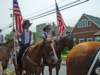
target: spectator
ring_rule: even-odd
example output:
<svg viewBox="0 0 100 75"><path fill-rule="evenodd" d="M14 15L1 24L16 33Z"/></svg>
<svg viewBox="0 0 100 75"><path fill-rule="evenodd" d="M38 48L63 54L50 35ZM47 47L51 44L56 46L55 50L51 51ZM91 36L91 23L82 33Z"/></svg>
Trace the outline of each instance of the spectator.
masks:
<svg viewBox="0 0 100 75"><path fill-rule="evenodd" d="M0 29L0 44L1 46L4 42L4 37L2 33L2 29Z"/></svg>

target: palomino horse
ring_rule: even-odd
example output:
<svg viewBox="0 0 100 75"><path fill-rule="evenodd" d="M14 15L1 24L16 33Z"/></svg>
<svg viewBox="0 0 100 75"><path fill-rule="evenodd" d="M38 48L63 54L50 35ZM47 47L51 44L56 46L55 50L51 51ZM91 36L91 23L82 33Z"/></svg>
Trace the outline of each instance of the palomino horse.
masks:
<svg viewBox="0 0 100 75"><path fill-rule="evenodd" d="M28 47L22 58L22 63L17 70L20 72L16 75L21 75L22 74L22 70L25 70L26 71L26 75L31 75L32 74L36 75L40 75L40 74L42 70L42 65L43 61L42 63L42 58L48 55L52 50L51 45L52 41L48 40L50 41L46 40L43 40L39 41L39 42L35 44L30 46L31 47Z"/></svg>
<svg viewBox="0 0 100 75"><path fill-rule="evenodd" d="M52 69L55 68L56 68L56 75L59 75L59 72L61 64L62 59L61 58L61 53L63 52L64 48L69 48L70 50L73 46L73 44L74 44L72 35L68 35L70 36L65 36L59 39L60 40L55 40L55 45L54 45L56 53L58 58L58 62L55 64L52 63L54 62L48 62L48 59L46 58L44 58L44 66L47 66L49 67L49 75L52 75ZM44 67L42 69L42 75L44 75ZM50 60L50 57L49 58Z"/></svg>
<svg viewBox="0 0 100 75"><path fill-rule="evenodd" d="M0 61L2 62L3 68L4 70L6 68L9 60L10 54L11 51L12 53L14 42L13 41L9 41L5 43L0 46Z"/></svg>
<svg viewBox="0 0 100 75"><path fill-rule="evenodd" d="M72 48L72 49L68 55L66 63L67 65L66 64L67 68L67 74L65 75L87 75L88 72L92 62L93 62L93 59L96 54L97 53L99 49L97 48L100 48L100 42L83 42L85 43L81 43ZM94 73L93 75L95 75Z"/></svg>

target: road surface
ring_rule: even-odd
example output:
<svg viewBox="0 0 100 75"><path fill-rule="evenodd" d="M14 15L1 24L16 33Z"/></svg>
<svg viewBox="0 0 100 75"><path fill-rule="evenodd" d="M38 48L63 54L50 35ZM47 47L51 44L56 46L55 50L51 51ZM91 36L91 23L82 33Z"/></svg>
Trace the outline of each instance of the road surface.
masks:
<svg viewBox="0 0 100 75"><path fill-rule="evenodd" d="M59 75L66 75L66 65L62 65L60 70ZM45 68L44 75L49 75L48 67L46 66ZM52 75L56 75L56 72L54 68L53 71ZM42 74L41 73L41 75L42 75Z"/></svg>

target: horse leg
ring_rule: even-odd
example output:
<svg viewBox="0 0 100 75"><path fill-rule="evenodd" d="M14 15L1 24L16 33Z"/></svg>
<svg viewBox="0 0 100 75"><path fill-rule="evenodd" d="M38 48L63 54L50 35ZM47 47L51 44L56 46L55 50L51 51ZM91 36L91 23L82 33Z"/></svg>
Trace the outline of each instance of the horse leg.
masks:
<svg viewBox="0 0 100 75"><path fill-rule="evenodd" d="M27 71L25 75L32 75L30 74L32 73Z"/></svg>
<svg viewBox="0 0 100 75"><path fill-rule="evenodd" d="M59 75L60 66L58 65L56 65L56 75Z"/></svg>
<svg viewBox="0 0 100 75"><path fill-rule="evenodd" d="M18 75L22 75L22 70L20 69L21 70L17 70L16 74Z"/></svg>
<svg viewBox="0 0 100 75"><path fill-rule="evenodd" d="M42 75L44 75L44 66L42 66Z"/></svg>
<svg viewBox="0 0 100 75"><path fill-rule="evenodd" d="M60 59L56 65L56 75L59 75L59 71L61 67L61 61Z"/></svg>
<svg viewBox="0 0 100 75"><path fill-rule="evenodd" d="M16 66L18 67L16 68L17 72L16 71L17 75L22 75L22 68L21 64Z"/></svg>
<svg viewBox="0 0 100 75"><path fill-rule="evenodd" d="M22 69L19 70L20 75L22 75Z"/></svg>
<svg viewBox="0 0 100 75"><path fill-rule="evenodd" d="M49 68L49 75L52 75L52 65L50 65Z"/></svg>

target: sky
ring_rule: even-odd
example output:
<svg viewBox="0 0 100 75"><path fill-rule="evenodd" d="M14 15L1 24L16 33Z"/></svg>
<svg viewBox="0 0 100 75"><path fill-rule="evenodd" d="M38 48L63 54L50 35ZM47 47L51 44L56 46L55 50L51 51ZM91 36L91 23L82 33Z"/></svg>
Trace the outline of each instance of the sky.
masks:
<svg viewBox="0 0 100 75"><path fill-rule="evenodd" d="M82 14L86 13L86 14L98 17L100 17L100 0L89 0L88 2L78 5L68 9L66 9L62 11L61 12L62 15L66 25L68 26L72 26L74 27L77 22L82 15ZM55 8L55 0L18 0L19 6L22 13L23 18L26 19L39 14L44 12ZM0 14L0 28L4 30L3 32L4 34L9 33L7 32L11 30L12 29L8 29L8 27L12 22L12 17L11 19L10 15L12 12L12 3L13 5L12 1L14 0L0 0L0 5L1 5L0 9L1 13ZM30 28L30 30L35 31L36 25L43 23L47 23L56 22L56 15L54 12L54 14L46 16L45 17L34 20L29 20L33 23L32 24ZM59 7L65 4L67 4L71 2L72 2L77 0L57 0L57 2Z"/></svg>

